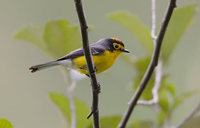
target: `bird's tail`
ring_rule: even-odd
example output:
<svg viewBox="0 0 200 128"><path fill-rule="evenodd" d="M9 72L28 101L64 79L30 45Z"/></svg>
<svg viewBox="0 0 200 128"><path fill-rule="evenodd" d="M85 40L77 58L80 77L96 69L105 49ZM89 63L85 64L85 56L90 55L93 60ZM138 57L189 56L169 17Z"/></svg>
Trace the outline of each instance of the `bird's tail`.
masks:
<svg viewBox="0 0 200 128"><path fill-rule="evenodd" d="M58 65L61 64L57 61L52 61L42 64L36 65L29 68L29 69L32 73L46 68Z"/></svg>

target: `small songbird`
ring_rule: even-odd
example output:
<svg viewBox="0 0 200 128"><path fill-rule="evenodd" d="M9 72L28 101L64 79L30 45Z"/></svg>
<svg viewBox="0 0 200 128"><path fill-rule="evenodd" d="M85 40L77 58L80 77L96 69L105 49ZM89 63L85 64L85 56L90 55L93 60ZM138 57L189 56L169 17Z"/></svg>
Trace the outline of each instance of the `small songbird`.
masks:
<svg viewBox="0 0 200 128"><path fill-rule="evenodd" d="M116 38L104 38L106 39L102 39L95 43L90 45L92 55L96 72L97 74L102 72L106 70L111 67L122 52L130 53L129 52L127 49L126 50L123 43L120 39ZM67 66L70 69L75 69L81 73L86 75L89 76L89 75L85 58L84 53L82 48L80 48L71 52L65 56L59 59L42 64L36 65L29 68L31 72L35 72L40 70L43 69L54 66L59 65Z"/></svg>

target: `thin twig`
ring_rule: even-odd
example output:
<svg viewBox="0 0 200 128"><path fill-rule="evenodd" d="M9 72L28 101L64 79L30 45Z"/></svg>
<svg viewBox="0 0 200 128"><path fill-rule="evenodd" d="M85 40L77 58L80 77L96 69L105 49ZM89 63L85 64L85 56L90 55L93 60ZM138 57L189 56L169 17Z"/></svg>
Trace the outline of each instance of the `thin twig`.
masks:
<svg viewBox="0 0 200 128"><path fill-rule="evenodd" d="M152 24L151 35L154 40L156 40L157 36L156 38L156 0L152 0Z"/></svg>
<svg viewBox="0 0 200 128"><path fill-rule="evenodd" d="M140 100L136 103L138 104L143 105L154 105L158 104L159 98L158 92L161 84L163 74L162 76L162 62L160 61L159 60L158 65L155 70L155 82L154 86L152 90L153 99L147 101L145 100Z"/></svg>
<svg viewBox="0 0 200 128"><path fill-rule="evenodd" d="M76 83L72 81L71 85L67 88L67 96L69 100L70 104L70 108L71 118L71 128L76 128L76 116L75 105L73 95L73 91L76 84ZM63 70L61 70L61 71L63 75L64 82L68 85L69 85L69 84L66 73L65 69Z"/></svg>
<svg viewBox="0 0 200 128"><path fill-rule="evenodd" d="M78 16L80 24L82 37L82 45L84 52L84 53L86 60L89 73L91 79L91 83L93 92L93 98L91 114L89 115L93 114L93 127L95 128L99 128L100 126L99 118L98 101L99 98L98 97L99 92L97 90L99 89L98 85L99 86L96 78L96 74L94 69L94 65L93 62L89 45L88 32L88 26L85 17L83 9L81 0L74 0Z"/></svg>
<svg viewBox="0 0 200 128"><path fill-rule="evenodd" d="M75 104L73 96L73 90L71 89L69 89L67 95L69 99L70 103L70 107L71 117L71 128L76 128L76 117ZM74 87L75 85L75 84L73 81L71 85L70 86L70 87Z"/></svg>
<svg viewBox="0 0 200 128"><path fill-rule="evenodd" d="M155 82L154 86L152 90L153 99L147 101L145 100L140 100L136 103L138 104L145 105L156 105L158 102L159 97L158 92L161 84L162 74L162 62L160 61L159 60L158 65L155 70ZM152 25L151 34L152 38L154 41L155 42L157 37L156 36L155 32L156 30L156 0L152 0Z"/></svg>
<svg viewBox="0 0 200 128"><path fill-rule="evenodd" d="M163 20L162 25L159 32L158 37L157 37L155 46L151 61L148 67L148 68L145 73L136 92L131 99L128 105L128 107L124 114L120 123L118 126L118 128L125 128L126 125L129 119L132 112L136 105L138 100L143 92L148 82L151 77L154 70L157 65L159 57L161 47L164 36L169 22L174 9L176 6L176 0L170 0L170 1L167 12Z"/></svg>
<svg viewBox="0 0 200 128"><path fill-rule="evenodd" d="M200 101L199 103L195 109L181 122L176 128L181 128L184 124L185 123L194 117L197 112L200 111Z"/></svg>

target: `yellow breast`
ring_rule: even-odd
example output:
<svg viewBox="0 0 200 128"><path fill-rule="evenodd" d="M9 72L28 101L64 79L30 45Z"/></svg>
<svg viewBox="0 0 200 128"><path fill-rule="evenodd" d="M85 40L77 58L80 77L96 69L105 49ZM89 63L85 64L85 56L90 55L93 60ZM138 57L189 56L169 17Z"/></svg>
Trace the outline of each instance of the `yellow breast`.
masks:
<svg viewBox="0 0 200 128"><path fill-rule="evenodd" d="M113 65L115 61L122 52L120 51L114 51L112 52L107 50L102 54L98 55L94 55L93 58L94 64L97 69L96 74L97 72L97 74L102 72L108 69L109 68ZM85 56L80 56L82 57L78 57L74 59L73 60L73 65L75 69L76 69L83 74L88 74L86 60L85 61Z"/></svg>

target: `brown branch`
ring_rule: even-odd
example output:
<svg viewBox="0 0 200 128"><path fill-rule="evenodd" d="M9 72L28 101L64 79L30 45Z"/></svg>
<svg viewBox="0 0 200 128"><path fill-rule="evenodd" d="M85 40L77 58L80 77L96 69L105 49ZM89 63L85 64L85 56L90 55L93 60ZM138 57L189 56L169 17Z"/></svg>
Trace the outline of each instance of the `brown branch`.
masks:
<svg viewBox="0 0 200 128"><path fill-rule="evenodd" d="M99 86L96 78L96 74L94 69L94 65L93 62L89 45L88 32L87 30L88 28L84 13L81 0L74 0L78 16L80 24L82 37L82 45L84 52L84 53L86 60L89 73L90 79L91 77L91 82L93 93L93 97L92 108L91 112L88 117L89 118L93 113L93 124L94 128L98 128L100 127L99 118L98 101L98 96L99 92L97 91L99 88Z"/></svg>
<svg viewBox="0 0 200 128"><path fill-rule="evenodd" d="M137 100L138 101L146 86L153 73L154 70L157 65L159 57L161 47L164 36L169 22L174 9L176 6L176 0L170 0L170 2L168 8L168 9L162 23L162 25L159 32L157 39L156 37L156 42L154 50L151 61L146 72L145 73L135 94L131 99L128 105L128 107L122 118L122 119L119 125L118 124L118 128L125 128L126 125L128 121L133 110L137 104Z"/></svg>

